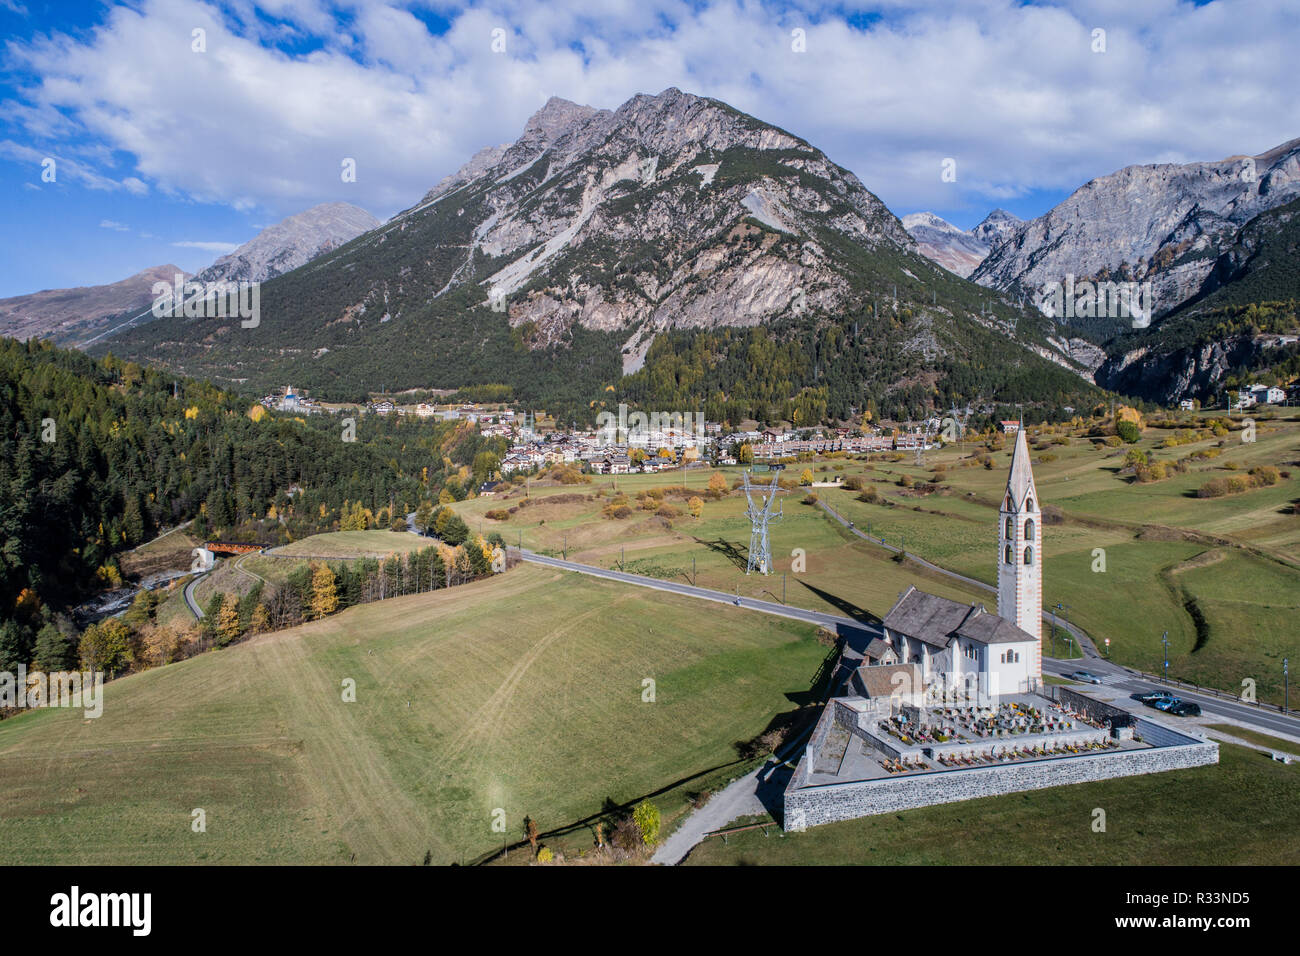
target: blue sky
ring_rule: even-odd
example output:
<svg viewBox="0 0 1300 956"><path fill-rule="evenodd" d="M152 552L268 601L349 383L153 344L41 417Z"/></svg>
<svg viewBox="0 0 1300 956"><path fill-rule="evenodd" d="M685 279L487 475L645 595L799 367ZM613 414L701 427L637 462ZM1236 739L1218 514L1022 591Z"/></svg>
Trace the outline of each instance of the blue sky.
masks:
<svg viewBox="0 0 1300 956"><path fill-rule="evenodd" d="M1292 0L1069 0L1057 3L915 0L831 4L641 0L457 3L153 0L83 4L0 0L0 265L0 298L46 288L109 282L168 261L188 270L200 268L265 226L322 201L350 200L383 219L410 204L484 145L511 141L550 94L604 108L671 86L721 99L801 136L853 171L899 215L927 209L967 228L998 205L1026 218L1041 213L1087 180L1132 163L1205 160L1257 153L1300 135L1300 96L1293 61L1300 31ZM344 157L357 160L357 182L345 184L338 173ZM943 182L941 165L955 158L957 181ZM55 159L55 182L41 179L44 159Z"/></svg>

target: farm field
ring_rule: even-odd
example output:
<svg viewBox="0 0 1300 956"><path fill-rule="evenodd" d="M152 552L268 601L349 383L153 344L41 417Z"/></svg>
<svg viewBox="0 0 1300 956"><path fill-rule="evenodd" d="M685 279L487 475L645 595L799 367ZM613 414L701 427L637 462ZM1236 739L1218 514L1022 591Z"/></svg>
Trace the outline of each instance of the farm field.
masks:
<svg viewBox="0 0 1300 956"><path fill-rule="evenodd" d="M808 625L527 565L487 580L447 590L384 601L106 684L103 717L86 720L80 710L37 710L0 722L0 863L436 863L471 862L522 836L523 818L531 814L543 831L582 825L607 807L654 794L667 822L682 811L693 788L744 769L734 745L767 730L773 719L804 704L827 651ZM206 813L206 833L191 831L192 810ZM355 680L356 702L342 701L344 679ZM655 681L654 702L642 701L646 678ZM492 830L503 813L505 833Z"/></svg>
<svg viewBox="0 0 1300 956"><path fill-rule="evenodd" d="M1294 865L1300 862L1300 766L1277 763L1251 749L1221 743L1219 765L1040 790L905 811L820 826L797 833L751 831L704 841L686 858L687 865L1007 865L1068 862L1072 865ZM1106 809L1106 833L1092 832L1093 809Z"/></svg>
<svg viewBox="0 0 1300 956"><path fill-rule="evenodd" d="M1034 473L1043 504L1060 512L1044 526L1044 606L1084 628L1118 662L1153 672L1163 661L1162 635L1168 631L1171 675L1226 689L1239 689L1244 677L1255 679L1260 699L1281 701L1281 658L1296 651L1290 620L1300 603L1300 519L1291 506L1300 500L1300 419L1284 409L1285 417L1258 421L1254 442L1243 441L1241 430L1163 448L1174 429L1147 427L1137 445L1111 448L1059 429L1034 436ZM652 475L596 476L587 484L530 483L528 505L519 490L505 497L473 499L453 505L474 530L499 531L509 543L591 564L679 580L695 578L702 585L753 597L782 598L795 605L870 618L882 616L910 583L957 600L997 604L993 594L898 564L887 551L854 539L814 508L800 503L808 489L794 489L783 496L784 519L770 528L776 576L743 575L749 539L744 497L739 491L705 503L699 520L688 516L684 494L664 498L682 513L669 519L635 507L647 489L681 485L681 470ZM790 464L783 475L794 479L807 467L817 482L852 476L873 485L882 503L862 503L854 490L813 488L821 501L891 545L988 584L995 584L996 515L1010 460L1010 442L990 452L993 468L979 467L973 456L985 450L979 444L953 445L927 452L920 467L912 455L876 456L870 461L823 459ZM1165 463L1200 452L1215 455L1166 480L1141 485L1120 472L1131 446ZM1286 473L1278 484L1220 498L1197 498L1194 490L1214 477L1236 474L1269 464ZM602 516L617 486L634 508L622 521ZM687 469L687 487L703 490L713 469ZM793 571L795 548L803 549L804 571ZM729 484L739 478L742 468L723 468ZM941 490L929 493L915 487L933 481ZM486 517L488 511L507 513L504 521ZM1202 418L1186 416L1186 427L1200 425Z"/></svg>

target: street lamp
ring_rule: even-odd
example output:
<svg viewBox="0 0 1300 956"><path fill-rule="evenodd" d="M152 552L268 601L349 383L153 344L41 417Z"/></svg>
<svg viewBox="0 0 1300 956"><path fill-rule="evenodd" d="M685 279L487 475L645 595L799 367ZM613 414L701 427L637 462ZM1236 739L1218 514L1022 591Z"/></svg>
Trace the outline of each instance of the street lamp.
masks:
<svg viewBox="0 0 1300 956"><path fill-rule="evenodd" d="M1164 648L1164 679L1168 682L1168 633L1166 629L1163 635L1161 641Z"/></svg>
<svg viewBox="0 0 1300 956"><path fill-rule="evenodd" d="M1283 661L1284 683L1284 712L1289 712L1289 659L1284 657Z"/></svg>

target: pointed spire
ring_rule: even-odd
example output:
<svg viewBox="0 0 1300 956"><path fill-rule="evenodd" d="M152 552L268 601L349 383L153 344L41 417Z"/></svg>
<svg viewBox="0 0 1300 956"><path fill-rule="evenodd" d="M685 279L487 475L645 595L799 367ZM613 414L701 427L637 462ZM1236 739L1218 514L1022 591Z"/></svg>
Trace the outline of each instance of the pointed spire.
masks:
<svg viewBox="0 0 1300 956"><path fill-rule="evenodd" d="M1025 498L1033 487L1033 478L1029 452L1023 422L1017 430L1006 494L1010 498L1012 510L1017 511L1024 507Z"/></svg>

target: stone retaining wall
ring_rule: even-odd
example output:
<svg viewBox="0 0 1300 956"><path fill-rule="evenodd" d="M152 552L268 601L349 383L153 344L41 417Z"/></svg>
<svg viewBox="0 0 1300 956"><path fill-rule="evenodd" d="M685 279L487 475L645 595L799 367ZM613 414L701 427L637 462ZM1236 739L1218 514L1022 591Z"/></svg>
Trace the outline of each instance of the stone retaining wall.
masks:
<svg viewBox="0 0 1300 956"><path fill-rule="evenodd" d="M1153 773L1219 763L1218 745L1160 727L1159 731L1138 727L1145 740L1154 737L1174 741L1172 745L1117 752L1050 758L994 766L945 770L921 774L841 784L801 787L802 775L796 773L784 795L784 827L796 832L821 824L951 802L1139 774Z"/></svg>

